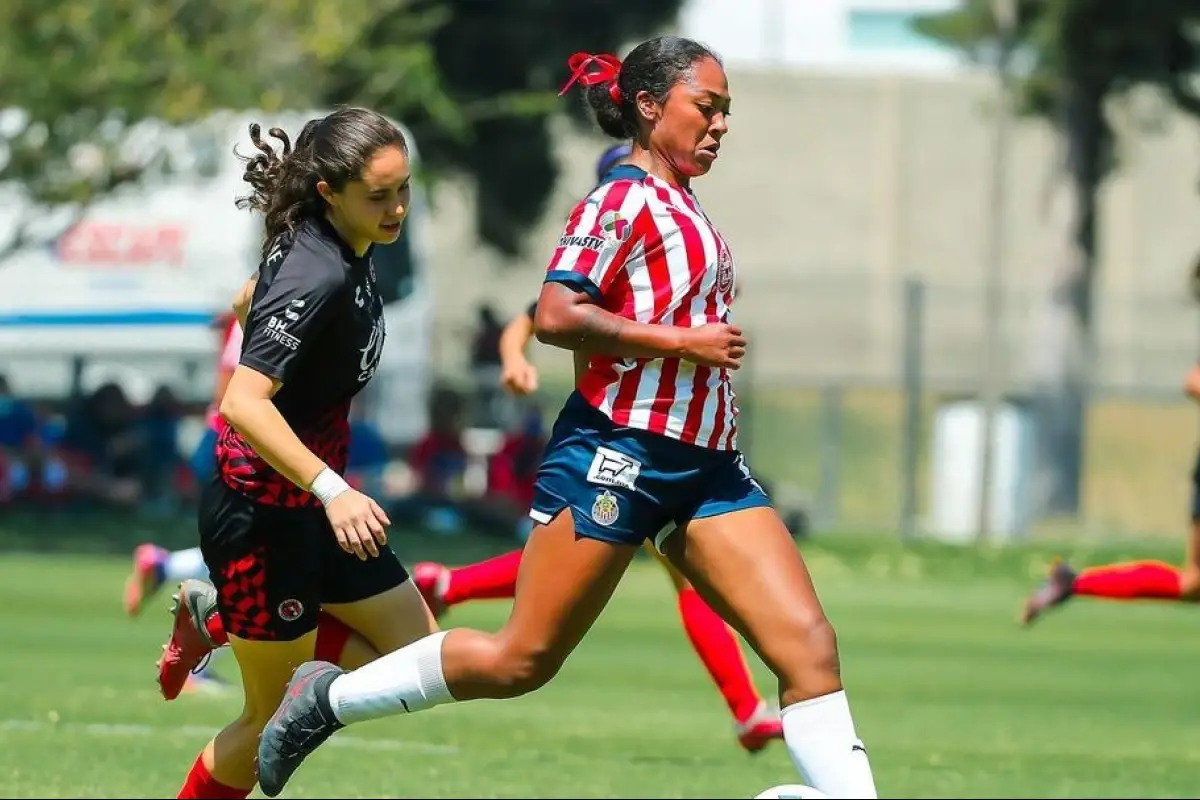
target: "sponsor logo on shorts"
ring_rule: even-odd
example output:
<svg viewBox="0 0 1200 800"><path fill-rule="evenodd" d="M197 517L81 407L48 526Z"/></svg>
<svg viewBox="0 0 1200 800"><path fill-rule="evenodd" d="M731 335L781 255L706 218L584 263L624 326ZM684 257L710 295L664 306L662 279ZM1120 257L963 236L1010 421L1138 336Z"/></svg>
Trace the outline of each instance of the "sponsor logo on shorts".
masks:
<svg viewBox="0 0 1200 800"><path fill-rule="evenodd" d="M587 479L590 483L619 488L634 489L637 479L640 474L641 462L624 454L606 447L598 447L588 472Z"/></svg>

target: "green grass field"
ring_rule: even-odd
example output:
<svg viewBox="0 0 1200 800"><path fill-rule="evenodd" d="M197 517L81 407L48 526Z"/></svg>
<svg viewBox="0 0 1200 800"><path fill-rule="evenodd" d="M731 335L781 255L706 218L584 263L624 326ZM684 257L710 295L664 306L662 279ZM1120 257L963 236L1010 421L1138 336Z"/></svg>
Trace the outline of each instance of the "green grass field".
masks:
<svg viewBox="0 0 1200 800"><path fill-rule="evenodd" d="M1077 603L1028 631L1014 626L1016 608L1047 553L1025 549L972 552L925 546L905 550L889 542L853 540L804 544L828 611L839 630L846 683L883 797L1195 797L1200 756L1196 727L1196 665L1200 659L1197 610L1181 606ZM737 749L724 707L683 636L668 583L653 562L639 561L588 639L551 686L521 700L443 707L411 717L372 722L342 733L304 766L284 797L751 797L763 788L796 778L781 743L754 758ZM157 696L152 665L168 623L165 593L143 617L130 621L120 611L122 557L0 554L0 797L173 797L198 749L239 707L238 697L185 696L169 705ZM501 623L507 604L491 602L456 608L446 622L491 627ZM1129 550L1073 554L1088 561L1148 553ZM237 671L227 653L216 662L230 676ZM754 662L762 688L772 689L764 671Z"/></svg>

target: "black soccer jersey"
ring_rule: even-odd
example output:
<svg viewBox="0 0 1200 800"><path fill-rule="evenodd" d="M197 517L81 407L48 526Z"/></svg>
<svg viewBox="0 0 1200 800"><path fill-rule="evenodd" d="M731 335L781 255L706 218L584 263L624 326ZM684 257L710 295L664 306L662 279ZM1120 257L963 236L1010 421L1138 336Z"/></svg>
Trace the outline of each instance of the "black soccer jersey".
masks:
<svg viewBox="0 0 1200 800"><path fill-rule="evenodd" d="M282 383L272 401L300 439L335 471L344 472L347 463L350 401L374 376L385 339L383 308L369 254L357 257L325 219L306 221L294 237L278 242L260 265L258 280L247 321L240 363ZM223 423L217 447L218 466L225 483L264 504L288 506L318 506L320 501L276 472L233 427Z"/></svg>

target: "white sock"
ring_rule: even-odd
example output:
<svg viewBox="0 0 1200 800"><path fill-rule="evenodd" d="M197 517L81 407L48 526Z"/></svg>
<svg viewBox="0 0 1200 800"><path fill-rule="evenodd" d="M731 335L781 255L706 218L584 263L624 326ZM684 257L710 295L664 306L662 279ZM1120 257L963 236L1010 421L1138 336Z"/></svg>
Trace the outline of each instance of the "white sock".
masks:
<svg viewBox="0 0 1200 800"><path fill-rule="evenodd" d="M838 691L791 705L782 710L781 717L786 745L794 764L810 786L834 798L864 798L873 799L878 797L866 751L856 733L845 691Z"/></svg>
<svg viewBox="0 0 1200 800"><path fill-rule="evenodd" d="M444 679L441 660L441 646L447 631L439 631L350 672L340 675L330 684L329 701L336 717L343 725L403 713L411 713L454 701Z"/></svg>
<svg viewBox="0 0 1200 800"><path fill-rule="evenodd" d="M200 548L196 547L183 550L169 552L164 565L164 581L170 585L186 579L196 579L207 580L209 576Z"/></svg>

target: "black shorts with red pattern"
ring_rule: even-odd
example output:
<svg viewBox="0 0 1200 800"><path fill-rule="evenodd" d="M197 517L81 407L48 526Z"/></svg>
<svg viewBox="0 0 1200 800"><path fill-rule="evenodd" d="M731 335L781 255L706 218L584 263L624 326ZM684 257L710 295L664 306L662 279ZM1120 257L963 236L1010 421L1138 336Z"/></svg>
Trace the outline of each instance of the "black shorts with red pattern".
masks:
<svg viewBox="0 0 1200 800"><path fill-rule="evenodd" d="M218 609L228 635L255 641L291 641L315 630L321 603L348 603L363 600L403 584L410 576L390 547L381 547L379 556L362 560L340 548L322 507L289 507L264 504L232 488L217 474L203 487L199 507L200 546L218 596Z"/></svg>

